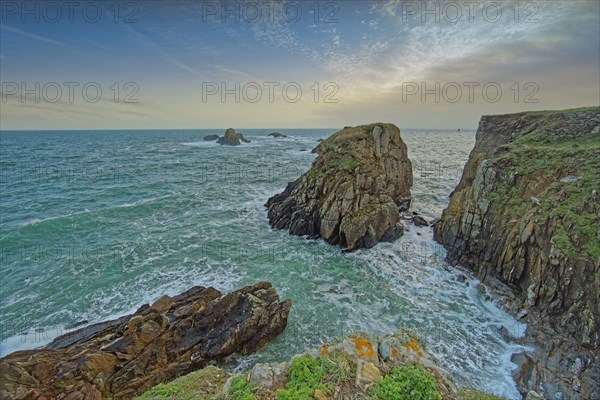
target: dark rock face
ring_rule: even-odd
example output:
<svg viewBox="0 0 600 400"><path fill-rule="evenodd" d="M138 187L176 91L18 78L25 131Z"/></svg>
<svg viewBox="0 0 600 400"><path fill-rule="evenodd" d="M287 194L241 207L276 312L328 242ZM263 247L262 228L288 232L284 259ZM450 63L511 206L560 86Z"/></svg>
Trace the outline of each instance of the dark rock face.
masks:
<svg viewBox="0 0 600 400"><path fill-rule="evenodd" d="M250 143L251 141L245 138L242 133L236 133L237 136L240 141L244 143Z"/></svg>
<svg viewBox="0 0 600 400"><path fill-rule="evenodd" d="M491 282L495 277L513 289L517 297L511 310L529 323L528 335L542 346L530 358L522 361L523 368L516 380L524 394L532 389L552 399L559 391L568 399L600 399L600 204L592 198L600 183L600 107L553 112L538 112L482 117L476 137L476 144L465 167L461 180L451 196L450 204L434 228L435 238L447 248L449 260L471 268L481 280Z"/></svg>
<svg viewBox="0 0 600 400"><path fill-rule="evenodd" d="M429 226L429 222L423 217L419 215L414 215L413 218L413 223L418 227L427 227Z"/></svg>
<svg viewBox="0 0 600 400"><path fill-rule="evenodd" d="M204 136L203 140L206 141L214 141L219 139L219 136L215 134L211 135L208 135Z"/></svg>
<svg viewBox="0 0 600 400"><path fill-rule="evenodd" d="M267 136L271 136L275 138L285 138L288 136L277 132L274 132L272 133Z"/></svg>
<svg viewBox="0 0 600 400"><path fill-rule="evenodd" d="M403 234L403 226L400 220L400 211L408 209L410 202L410 188L412 184L412 167L398 128L391 124L374 124L362 126L345 128L319 144L316 150L319 154L309 171L287 186L283 192L269 199L267 203L269 223L275 228L288 230L293 234L325 239L328 243L337 244L349 250L372 247L382 241L393 241Z"/></svg>
<svg viewBox="0 0 600 400"><path fill-rule="evenodd" d="M262 347L285 329L291 304L289 300L282 302L270 283L262 282L225 295L212 288L195 287L175 297L164 296L151 305L142 306L135 314L84 328L58 338L43 349L15 352L0 360L1 397L15 399L72 399L131 398L156 384L166 382L235 353L248 354Z"/></svg>
<svg viewBox="0 0 600 400"><path fill-rule="evenodd" d="M244 137L242 133L236 133L235 129L230 128L226 130L226 131L223 137L218 138L217 141L220 145L236 146L241 144L241 142L250 143L250 141Z"/></svg>

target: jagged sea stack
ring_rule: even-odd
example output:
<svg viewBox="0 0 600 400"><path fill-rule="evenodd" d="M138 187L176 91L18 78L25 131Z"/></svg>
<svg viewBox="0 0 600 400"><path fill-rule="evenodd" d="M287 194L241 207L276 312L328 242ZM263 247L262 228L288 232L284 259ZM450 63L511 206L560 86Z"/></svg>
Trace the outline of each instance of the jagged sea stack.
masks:
<svg viewBox="0 0 600 400"><path fill-rule="evenodd" d="M600 204L595 195L600 189L600 107L589 107L580 109L485 116L480 121L475 144L458 185L451 196L450 203L435 228L435 238L447 248L449 260L471 268L483 281L497 278L514 289L521 317L528 312L529 332L549 348L539 363L532 361L518 380L522 391L543 389L550 399L559 391L569 399L600 399Z"/></svg>
<svg viewBox="0 0 600 400"><path fill-rule="evenodd" d="M407 148L400 136L400 129L392 124L379 123L355 127L347 127L337 132L321 143L316 149L319 155L308 172L289 184L283 192L269 199L267 203L269 223L275 228L288 230L293 234L321 238L332 244L337 244L350 250L373 247L379 242L396 240L403 232L403 226L400 221L400 211L408 209L411 200L410 189L412 185L412 167L407 155Z"/></svg>

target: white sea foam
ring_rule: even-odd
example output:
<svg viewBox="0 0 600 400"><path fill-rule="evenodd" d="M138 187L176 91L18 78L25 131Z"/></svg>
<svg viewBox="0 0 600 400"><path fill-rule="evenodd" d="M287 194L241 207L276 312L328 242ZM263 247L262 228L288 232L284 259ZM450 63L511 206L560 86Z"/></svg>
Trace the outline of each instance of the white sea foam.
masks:
<svg viewBox="0 0 600 400"><path fill-rule="evenodd" d="M523 329L482 295L467 272L444 265L444 249L432 241L430 228L412 228L397 242L347 254L321 240L313 241L269 228L264 203L309 167L316 156L308 151L318 145L317 139L334 131L328 130L303 136L301 131L285 132L290 138L275 139L266 135L272 131L264 130L246 134L253 143L224 148L213 142L198 141L198 134L180 134L172 139L167 132L158 143L138 134L135 147L127 140L95 143L89 148L72 146L81 158L113 154L115 164L139 160L139 177L124 189L113 185L88 187L65 193L70 187L56 187L55 203L44 197L44 212L21 220L31 224L27 231L9 226L1 239L16 242L26 233L58 241L70 235L102 250L116 241L124 243L109 255L78 256L69 264L43 259L32 265L30 258L10 260L4 268L9 279L8 296L2 299L2 321L12 336L1 343L2 355L13 350L40 346L43 342L22 341L20 333L46 327L47 331L82 320L97 322L134 312L142 303L150 303L165 293L175 295L195 285L210 286L227 291L261 280L271 281L283 298L292 298L293 305L285 332L256 355L239 358L246 367L253 360L279 361L338 337L361 331L379 334L419 328L434 356L463 383L516 398L511 375L510 354L522 348L506 341L498 331L503 326L515 333ZM422 140L422 132L401 131L414 163L441 160L449 164L463 164L474 140L466 133L449 142L446 134L430 133L427 141ZM439 216L458 177L415 175L413 207L428 217ZM202 168L206 165L227 165L232 163L253 172L240 178L208 174ZM65 214L59 198L79 200L68 206L90 209L85 218ZM22 190L21 209L35 212L40 206L40 199L24 196L28 191ZM73 218L54 235L44 220L54 218ZM468 276L466 282L457 282L460 272ZM431 148L440 148L443 154L432 154ZM121 208L124 212L101 212ZM24 286L23 276L32 277Z"/></svg>

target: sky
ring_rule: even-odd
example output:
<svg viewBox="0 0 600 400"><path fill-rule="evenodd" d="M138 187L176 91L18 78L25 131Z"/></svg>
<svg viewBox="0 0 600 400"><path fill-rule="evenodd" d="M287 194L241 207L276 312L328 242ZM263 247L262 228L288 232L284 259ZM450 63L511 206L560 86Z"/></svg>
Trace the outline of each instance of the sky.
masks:
<svg viewBox="0 0 600 400"><path fill-rule="evenodd" d="M0 1L0 77L1 83L0 130L268 128L330 128L389 121L403 128L476 128L481 115L548 109L562 109L600 104L600 1L383 1L203 1L199 0L91 1Z"/></svg>

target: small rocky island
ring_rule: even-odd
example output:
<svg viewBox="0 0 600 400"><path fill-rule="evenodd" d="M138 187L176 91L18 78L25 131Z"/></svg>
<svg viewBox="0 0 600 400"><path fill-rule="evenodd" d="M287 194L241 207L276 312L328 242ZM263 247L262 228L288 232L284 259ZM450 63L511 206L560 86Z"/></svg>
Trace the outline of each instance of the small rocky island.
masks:
<svg viewBox="0 0 600 400"><path fill-rule="evenodd" d="M287 135L286 135L278 132L274 132L267 135L275 138L287 138Z"/></svg>
<svg viewBox="0 0 600 400"><path fill-rule="evenodd" d="M407 147L401 138L399 128L392 124L378 123L369 125L344 128L320 143L316 149L318 155L310 170L288 185L283 192L269 199L266 204L270 225L277 229L286 229L292 234L320 238L349 250L374 247L378 242L393 241L403 234L403 226L400 220L400 212L409 209L411 199L410 188L412 184L412 165L407 156Z"/></svg>
<svg viewBox="0 0 600 400"><path fill-rule="evenodd" d="M18 351L0 359L0 399L83 399L87 400L107 398L130 399L157 384L164 383L235 354L249 354L261 348L285 329L291 305L291 300L282 301L270 283L262 282L225 295L212 288L194 287L175 297L163 296L152 304L140 307L134 314L89 326L59 337L42 349Z"/></svg>
<svg viewBox="0 0 600 400"><path fill-rule="evenodd" d="M591 107L561 111L532 112L482 117L476 136L476 144L470 155L460 182L451 196L450 203L435 228L435 238L447 248L449 261L471 268L482 281L493 286L497 280L507 285L515 298L511 305L515 315L529 323L528 336L541 346L533 356L525 354L513 357L521 366L515 375L518 386L524 395L529 391L536 391L551 399L600 399L600 197L600 107Z"/></svg>
<svg viewBox="0 0 600 400"><path fill-rule="evenodd" d="M203 141L217 141L217 143L221 145L236 146L240 145L242 143L250 143L251 141L245 138L241 132L237 132L232 128L227 129L222 137L217 136L219 135L213 134L204 136Z"/></svg>

